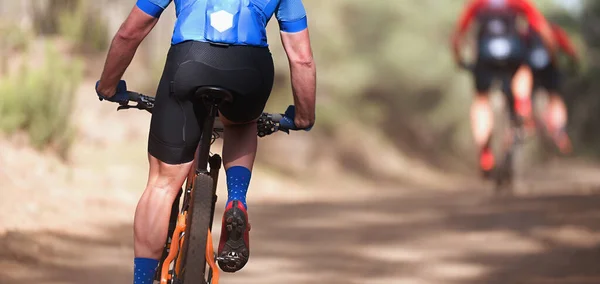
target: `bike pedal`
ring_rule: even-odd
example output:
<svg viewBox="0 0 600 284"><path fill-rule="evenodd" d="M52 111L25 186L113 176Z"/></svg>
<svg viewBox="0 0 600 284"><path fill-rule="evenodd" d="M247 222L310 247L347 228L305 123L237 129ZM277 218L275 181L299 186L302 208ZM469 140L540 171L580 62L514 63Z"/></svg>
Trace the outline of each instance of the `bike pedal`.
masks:
<svg viewBox="0 0 600 284"><path fill-rule="evenodd" d="M239 256L234 254L235 255L229 255L217 258L217 261L227 267L236 268L234 267L239 267L243 261L242 257Z"/></svg>

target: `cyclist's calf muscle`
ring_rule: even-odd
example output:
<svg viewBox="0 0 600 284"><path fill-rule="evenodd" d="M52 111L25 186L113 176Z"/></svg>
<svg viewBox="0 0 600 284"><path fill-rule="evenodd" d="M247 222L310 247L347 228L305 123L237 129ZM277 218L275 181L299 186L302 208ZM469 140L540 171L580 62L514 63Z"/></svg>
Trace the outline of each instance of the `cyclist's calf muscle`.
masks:
<svg viewBox="0 0 600 284"><path fill-rule="evenodd" d="M252 170L256 155L258 141L257 140L256 131L257 127L256 120L243 123L236 123L228 120L224 117L220 117L224 125L224 136L227 137L224 141L223 148L223 163L226 170L234 166L242 166L248 169Z"/></svg>
<svg viewBox="0 0 600 284"><path fill-rule="evenodd" d="M176 165L170 165L162 162L149 154L150 171L147 186L137 206L134 221L134 252L136 257L140 257L156 259L160 259L168 231L168 222L171 210L171 206L183 184L190 170L192 163Z"/></svg>

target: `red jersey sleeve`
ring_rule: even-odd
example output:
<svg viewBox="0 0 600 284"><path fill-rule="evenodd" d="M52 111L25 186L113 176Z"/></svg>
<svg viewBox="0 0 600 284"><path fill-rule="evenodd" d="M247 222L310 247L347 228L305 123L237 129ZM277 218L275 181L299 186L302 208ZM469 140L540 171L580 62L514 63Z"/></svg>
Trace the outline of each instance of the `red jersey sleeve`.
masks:
<svg viewBox="0 0 600 284"><path fill-rule="evenodd" d="M458 40L458 37L462 36L466 32L470 25L473 21L473 19L479 10L485 2L485 0L472 0L468 3L467 3L461 15L457 24L455 35L455 40Z"/></svg>
<svg viewBox="0 0 600 284"><path fill-rule="evenodd" d="M550 26L543 15L530 1L526 0L511 0L511 4L519 9L526 17L528 22L534 30L540 34L543 40L552 53L556 51L555 42Z"/></svg>
<svg viewBox="0 0 600 284"><path fill-rule="evenodd" d="M557 25L552 24L551 26L554 37L556 40L559 47L563 50L570 56L574 58L578 57L577 56L574 46L569 39L568 34Z"/></svg>

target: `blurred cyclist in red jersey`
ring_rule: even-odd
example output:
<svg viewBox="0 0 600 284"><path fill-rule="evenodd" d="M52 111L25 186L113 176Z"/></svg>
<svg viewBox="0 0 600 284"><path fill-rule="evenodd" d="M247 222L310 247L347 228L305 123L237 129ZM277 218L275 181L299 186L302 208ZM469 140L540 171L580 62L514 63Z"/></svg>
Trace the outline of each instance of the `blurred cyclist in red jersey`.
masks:
<svg viewBox="0 0 600 284"><path fill-rule="evenodd" d="M552 62L548 51L543 43L539 34L532 29L528 29L526 36L529 51L527 61L533 72L534 79L533 92L542 89L547 92L549 98L547 107L544 114L544 121L548 132L561 152L568 153L571 151L571 143L566 131L567 117L567 109L560 91L561 85L561 73L557 62ZM570 58L573 65L577 66L579 61L577 54L574 47L570 41L567 34L557 25L551 24L553 36L558 46L559 50L565 53Z"/></svg>
<svg viewBox="0 0 600 284"><path fill-rule="evenodd" d="M453 52L457 64L461 66L465 65L460 53L460 43L466 33L473 22L477 21L477 43L476 62L473 68L473 74L477 93L471 108L471 121L474 140L480 151L480 167L484 176L487 177L495 165L494 157L490 148L490 139L493 127L493 114L488 96L491 87L494 80L499 79L504 83L502 88L508 99L508 103L514 107L510 107L512 118L528 121L531 114L531 108L530 97L533 86L533 75L526 61L527 53L527 46L517 23L519 18L524 18L530 27L539 34L544 45L547 49L550 61L554 62L555 43L551 28L544 17L530 1L524 0L473 0L468 2L458 22L457 27L452 39Z"/></svg>

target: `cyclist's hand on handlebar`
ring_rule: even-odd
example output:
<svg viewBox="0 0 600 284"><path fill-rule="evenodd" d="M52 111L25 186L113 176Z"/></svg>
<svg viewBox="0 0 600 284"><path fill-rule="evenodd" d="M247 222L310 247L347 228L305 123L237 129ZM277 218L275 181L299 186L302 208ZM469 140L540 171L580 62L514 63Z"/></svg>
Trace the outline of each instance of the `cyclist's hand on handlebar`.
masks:
<svg viewBox="0 0 600 284"><path fill-rule="evenodd" d="M287 107L287 109L279 123L281 128L292 130L302 130L309 131L312 129L313 125L310 126L306 128L299 128L296 126L295 119L296 118L295 113L295 106L291 105Z"/></svg>
<svg viewBox="0 0 600 284"><path fill-rule="evenodd" d="M466 70L471 70L471 65L466 62L465 60L458 58L456 60L456 64L459 69Z"/></svg>
<svg viewBox="0 0 600 284"><path fill-rule="evenodd" d="M98 88L100 81L97 81L96 86L96 92L98 96L100 101L105 100L122 104L126 104L129 100L129 95L127 91L127 88L126 83L124 80L120 80L115 91L115 93L110 96L106 96L105 94L101 94L98 89Z"/></svg>

